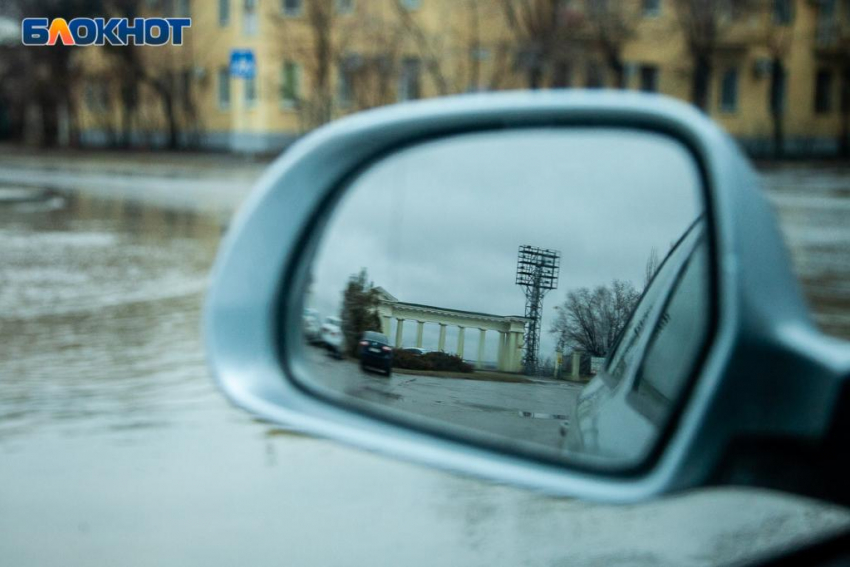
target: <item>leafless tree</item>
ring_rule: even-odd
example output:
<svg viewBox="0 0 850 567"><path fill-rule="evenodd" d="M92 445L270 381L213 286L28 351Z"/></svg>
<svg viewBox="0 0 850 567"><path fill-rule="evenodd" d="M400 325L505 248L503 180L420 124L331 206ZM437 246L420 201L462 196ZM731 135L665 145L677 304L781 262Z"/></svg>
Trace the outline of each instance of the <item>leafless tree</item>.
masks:
<svg viewBox="0 0 850 567"><path fill-rule="evenodd" d="M501 0L502 11L516 49L516 65L525 75L528 88L535 89L543 87L547 74L552 74L551 86L560 86L565 74L562 70L567 66L575 51L575 33L583 25L584 17L579 11L571 9L561 0Z"/></svg>
<svg viewBox="0 0 850 567"><path fill-rule="evenodd" d="M299 116L303 129L308 130L330 121L333 113L332 72L340 54L345 48L340 44L344 39L336 28L337 18L334 0L313 0L303 4L304 16L303 21L288 18L275 8L271 13L279 32L277 38L281 53L303 63L310 86L310 96L301 98L297 101Z"/></svg>
<svg viewBox="0 0 850 567"><path fill-rule="evenodd" d="M57 45L47 49L35 49L19 46L15 49L6 50L6 55L17 62L14 67L25 67L26 73L18 74L14 83L15 88L6 90L6 96L10 101L10 106L20 108L26 116L30 109L35 109L40 117L38 137L43 145L54 145L60 142L61 132L67 127L71 144L76 143L76 106L73 94L79 85L79 76L72 67L74 46ZM97 15L102 7L100 0L7 0L0 5L5 15L16 18L29 17L65 18L69 20L73 17L91 17Z"/></svg>
<svg viewBox="0 0 850 567"><path fill-rule="evenodd" d="M491 37L485 41L482 36L489 20L500 16L501 11L497 5L476 0L456 0L444 15L446 21L436 28L428 27L425 22L403 5L400 0L393 0L397 21L407 43L413 50L407 52L422 62L425 74L437 95L444 95L482 89L491 90L502 87L508 74L513 44L503 37L495 40Z"/></svg>
<svg viewBox="0 0 850 567"><path fill-rule="evenodd" d="M684 35L685 43L691 58L691 102L702 110L707 110L708 106L710 87L716 56L722 42L733 27L747 15L761 7L761 0L674 0L674 6L681 31Z"/></svg>
<svg viewBox="0 0 850 567"><path fill-rule="evenodd" d="M388 15L373 5L354 3L354 13L339 14L336 0L314 0L304 3L304 19L293 19L274 11L272 15L281 30L276 39L282 56L303 63L309 83L309 95L298 98L297 109L302 129L310 130L332 120L336 110L345 106L355 110L390 103L393 97L404 31L392 12ZM347 89L345 101L341 96L335 97L334 87L341 91L341 83L333 81L335 70Z"/></svg>
<svg viewBox="0 0 850 567"><path fill-rule="evenodd" d="M639 3L631 1L586 0L585 24L596 47L601 53L609 70L613 74L615 87L622 89L626 87L625 65L623 59L623 51L626 43L634 37L637 23L640 17L640 8Z"/></svg>
<svg viewBox="0 0 850 567"><path fill-rule="evenodd" d="M643 288L646 289L660 266L660 261L656 247L652 247L646 262L645 267L644 285Z"/></svg>
<svg viewBox="0 0 850 567"><path fill-rule="evenodd" d="M438 95L443 96L448 94L452 91L448 73L444 67L445 61L444 53L446 48L445 43L447 39L444 34L428 33L416 18L414 14L404 6L400 0L394 0L395 12L401 27L416 47L416 51L423 65L433 84Z"/></svg>
<svg viewBox="0 0 850 567"><path fill-rule="evenodd" d="M569 291L563 304L556 307L557 315L549 331L557 338L559 350L568 347L586 352L592 356L603 357L609 353L632 312L639 298L639 293L630 282L614 279L609 286L601 285L592 289L585 287Z"/></svg>
<svg viewBox="0 0 850 567"><path fill-rule="evenodd" d="M773 145L774 157L779 159L783 156L784 148L784 120L786 81L787 76L786 63L793 41L793 29L789 27L769 25L766 35L766 41L770 57L770 73L769 106L773 131Z"/></svg>

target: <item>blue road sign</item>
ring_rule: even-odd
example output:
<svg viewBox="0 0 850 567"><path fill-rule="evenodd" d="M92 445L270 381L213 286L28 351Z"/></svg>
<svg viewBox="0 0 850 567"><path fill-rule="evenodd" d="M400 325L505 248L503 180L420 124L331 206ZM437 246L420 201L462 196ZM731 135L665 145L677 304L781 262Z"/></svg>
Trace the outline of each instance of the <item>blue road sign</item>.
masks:
<svg viewBox="0 0 850 567"><path fill-rule="evenodd" d="M247 79L253 79L256 74L256 60L253 50L247 49L235 49L231 51L230 62L230 74L235 77Z"/></svg>

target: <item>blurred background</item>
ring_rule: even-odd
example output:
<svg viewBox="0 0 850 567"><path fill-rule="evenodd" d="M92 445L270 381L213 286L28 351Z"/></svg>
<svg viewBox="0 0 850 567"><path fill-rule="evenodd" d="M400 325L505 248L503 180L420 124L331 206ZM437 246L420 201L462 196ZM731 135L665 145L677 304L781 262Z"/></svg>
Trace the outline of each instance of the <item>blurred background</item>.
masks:
<svg viewBox="0 0 850 567"><path fill-rule="evenodd" d="M662 93L695 104L729 131L756 161L766 195L774 205L815 320L829 334L850 339L850 131L850 3L836 0L199 0L0 0L0 550L9 565L231 565L235 563L461 565L719 565L789 544L850 522L847 510L769 492L729 488L697 491L640 506L614 507L554 498L384 459L263 423L227 405L208 375L201 333L201 308L213 257L230 219L268 163L300 136L337 117L375 106L459 93L513 89L624 89ZM34 18L189 16L193 21L182 46L23 47L20 20Z"/></svg>
<svg viewBox="0 0 850 567"><path fill-rule="evenodd" d="M379 0L371 2L351 0L5 0L0 6L0 136L12 142L37 146L183 148L275 153L305 132L341 115L390 103L459 93L513 89L611 88L663 93L692 103L716 119L754 155L764 157L847 156L850 121L850 4L836 0ZM20 19L24 17L192 17L192 26L182 46L138 46L34 49L21 46Z"/></svg>

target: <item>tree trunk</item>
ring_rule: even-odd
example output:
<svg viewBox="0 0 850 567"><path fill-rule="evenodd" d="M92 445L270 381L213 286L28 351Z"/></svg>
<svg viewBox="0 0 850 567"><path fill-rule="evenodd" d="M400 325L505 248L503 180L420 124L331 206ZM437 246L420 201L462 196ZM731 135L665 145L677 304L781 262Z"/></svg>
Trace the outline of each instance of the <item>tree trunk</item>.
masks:
<svg viewBox="0 0 850 567"><path fill-rule="evenodd" d="M58 105L54 97L49 97L42 100L41 107L41 145L45 147L53 147L58 145L58 141L59 125L58 127L59 115Z"/></svg>
<svg viewBox="0 0 850 567"><path fill-rule="evenodd" d="M692 103L706 113L708 109L709 89L712 70L712 66L709 56L705 54L699 54L694 57L694 68L692 78Z"/></svg>
<svg viewBox="0 0 850 567"><path fill-rule="evenodd" d="M178 136L178 127L175 107L174 94L169 87L161 82L156 82L156 88L161 98L163 109L167 124L168 134L167 149L177 149L179 145Z"/></svg>
<svg viewBox="0 0 850 567"><path fill-rule="evenodd" d="M529 70L527 75L528 85L529 89L535 90L541 88L543 75L542 66L535 63Z"/></svg>
<svg viewBox="0 0 850 567"><path fill-rule="evenodd" d="M781 159L784 154L784 97L786 72L782 60L778 58L774 58L772 62L771 77L770 98L769 103L773 128L773 155L776 160Z"/></svg>
<svg viewBox="0 0 850 567"><path fill-rule="evenodd" d="M178 130L173 96L169 93L163 99L165 113L168 124L168 148L173 150L178 148Z"/></svg>
<svg viewBox="0 0 850 567"><path fill-rule="evenodd" d="M613 53L609 53L608 58L608 66L614 77L614 84L616 88L622 90L626 88L626 81L625 66L618 54Z"/></svg>
<svg viewBox="0 0 850 567"><path fill-rule="evenodd" d="M850 66L845 66L842 72L841 101L840 102L841 118L840 139L838 140L839 156L845 159L850 158Z"/></svg>

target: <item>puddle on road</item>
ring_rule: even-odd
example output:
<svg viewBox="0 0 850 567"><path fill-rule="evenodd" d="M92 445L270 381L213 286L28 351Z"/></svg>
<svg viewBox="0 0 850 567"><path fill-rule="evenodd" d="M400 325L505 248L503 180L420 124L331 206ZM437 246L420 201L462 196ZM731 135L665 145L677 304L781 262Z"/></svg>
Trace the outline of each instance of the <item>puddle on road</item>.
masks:
<svg viewBox="0 0 850 567"><path fill-rule="evenodd" d="M526 411L518 411L520 417L536 419L553 420L561 420L566 422L568 420L568 416L564 414L555 414L538 412Z"/></svg>
<svg viewBox="0 0 850 567"><path fill-rule="evenodd" d="M0 360L0 440L43 428L119 435L141 429L167 429L181 405L191 406L204 397L217 396L208 377L199 331L200 309L209 271L219 239L219 227L213 220L183 211L174 212L121 201L104 201L76 194L64 195L26 188L0 189L0 340L4 354Z"/></svg>

